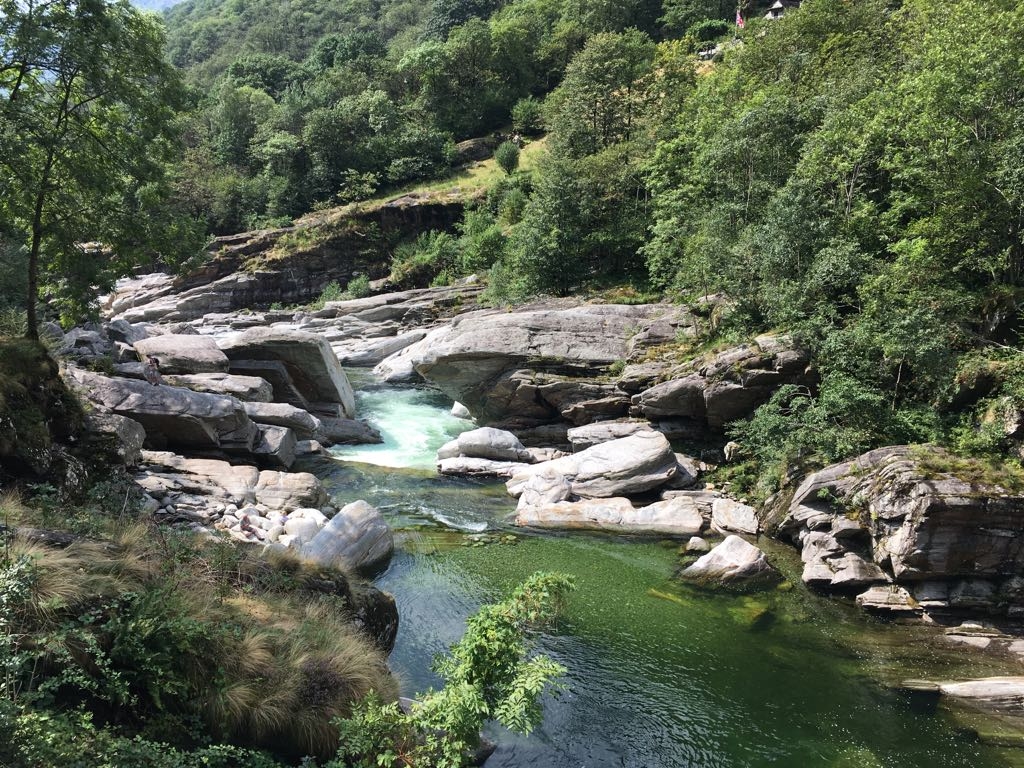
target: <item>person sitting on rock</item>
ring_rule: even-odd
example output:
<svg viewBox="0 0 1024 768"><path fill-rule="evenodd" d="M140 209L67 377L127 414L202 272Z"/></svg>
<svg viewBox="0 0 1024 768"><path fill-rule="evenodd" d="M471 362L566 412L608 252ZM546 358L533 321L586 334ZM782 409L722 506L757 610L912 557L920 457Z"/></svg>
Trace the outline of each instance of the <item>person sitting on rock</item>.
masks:
<svg viewBox="0 0 1024 768"><path fill-rule="evenodd" d="M150 384L155 386L164 384L162 377L159 371L159 360L154 356L149 356L143 368L143 374L146 381Z"/></svg>

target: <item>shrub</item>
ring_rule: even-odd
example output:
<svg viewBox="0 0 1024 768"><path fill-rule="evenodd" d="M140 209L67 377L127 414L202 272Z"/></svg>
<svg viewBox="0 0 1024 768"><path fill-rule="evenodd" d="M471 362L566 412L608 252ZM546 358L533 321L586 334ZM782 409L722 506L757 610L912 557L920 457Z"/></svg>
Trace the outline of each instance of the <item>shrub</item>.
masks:
<svg viewBox="0 0 1024 768"><path fill-rule="evenodd" d="M536 135L542 132L544 127L543 112L543 106L541 101L532 96L528 96L519 100L513 107L511 111L513 130L523 135L529 136Z"/></svg>
<svg viewBox="0 0 1024 768"><path fill-rule="evenodd" d="M351 298L362 298L367 296L371 293L369 277L365 275L358 275L349 281L344 292Z"/></svg>
<svg viewBox="0 0 1024 768"><path fill-rule="evenodd" d="M516 144L510 141L505 141L498 146L494 156L497 163L507 175L511 175L518 168L520 156L520 149Z"/></svg>
<svg viewBox="0 0 1024 768"><path fill-rule="evenodd" d="M400 764L412 768L460 768L468 764L473 749L478 746L480 729L486 720L495 720L518 733L529 733L541 718L539 695L566 670L544 655L528 658L527 631L552 620L573 583L564 575L536 573L515 591L506 601L484 607L468 620L465 635L436 666L436 670L447 682L441 691L427 691L407 715L394 703L386 704L373 695L362 702L348 719L338 720L342 742L336 759L327 768L375 768Z"/></svg>
<svg viewBox="0 0 1024 768"><path fill-rule="evenodd" d="M455 238L451 234L431 230L422 234L413 242L400 245L394 252L389 281L400 288L424 287L432 283L444 283L451 279L455 268L459 260L459 249Z"/></svg>

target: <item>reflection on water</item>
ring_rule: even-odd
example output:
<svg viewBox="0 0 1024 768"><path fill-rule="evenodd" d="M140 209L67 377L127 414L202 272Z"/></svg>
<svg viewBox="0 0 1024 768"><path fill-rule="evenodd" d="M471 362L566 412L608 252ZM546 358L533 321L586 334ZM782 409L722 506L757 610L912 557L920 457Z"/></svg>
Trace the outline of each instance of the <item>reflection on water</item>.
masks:
<svg viewBox="0 0 1024 768"><path fill-rule="evenodd" d="M942 717L918 713L875 680L926 675L941 661L946 675L964 674L956 658L918 660L917 630L874 624L846 606L813 595L800 588L742 597L689 590L675 579L678 543L587 535L539 534L513 529L506 523L515 506L500 484L440 478L432 470L399 468L338 460L315 465L338 503L362 497L382 508L396 530L398 552L378 583L396 596L402 622L391 662L409 694L439 683L429 670L431 660L461 637L466 616L539 569L571 573L579 584L559 625L537 637L540 649L568 667L565 692L546 700L542 727L528 739L491 729L500 746L487 768L627 768L724 768L764 766L842 768L989 768L1008 764L1001 755L962 736ZM391 389L363 393L362 402L395 439L383 452L396 461L401 449L416 467L432 466L432 452L459 428L445 424L446 404L423 392ZM469 546L466 532L486 527L517 534L517 543ZM771 553L793 579L799 566L788 549ZM413 436L406 443L402 424Z"/></svg>

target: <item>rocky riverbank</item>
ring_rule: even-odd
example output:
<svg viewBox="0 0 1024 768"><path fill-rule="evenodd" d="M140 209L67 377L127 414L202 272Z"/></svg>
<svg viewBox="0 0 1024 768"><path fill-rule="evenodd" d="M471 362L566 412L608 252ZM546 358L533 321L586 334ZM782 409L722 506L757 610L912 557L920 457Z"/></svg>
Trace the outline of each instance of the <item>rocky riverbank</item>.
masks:
<svg viewBox="0 0 1024 768"><path fill-rule="evenodd" d="M707 329L713 305L692 310L665 304L626 306L558 300L508 310L478 306L481 287L471 281L456 286L389 293L307 309L195 313L183 324L171 291L153 289L165 279L151 276L121 283L105 305L112 314L102 326L71 331L60 342L68 379L95 407L92 419L123 435L151 511L158 517L371 572L386 564L394 544L378 512L354 499L329 500L314 475L289 471L295 459L335 444L379 439L359 417L343 366L369 368L386 384L434 386L454 401L456 411L480 425L437 451L441 475L502 477L516 503L514 522L520 526L674 537L682 543L681 577L699 584L765 589L779 582L765 534L786 540L800 549L806 585L842 596L877 614L944 625L948 642L1011 656L1024 655L1018 622L1024 609L1016 552L1024 529L1023 499L997 482L980 482L930 448L890 448L813 474L791 495L758 509L709 482L706 474L736 451L723 437L722 425L749 414L783 384L814 387L817 375L802 351L783 335L765 336L731 347L700 351L693 341ZM159 362L163 385L146 384L142 361L152 354ZM189 306L205 306L193 286Z"/></svg>

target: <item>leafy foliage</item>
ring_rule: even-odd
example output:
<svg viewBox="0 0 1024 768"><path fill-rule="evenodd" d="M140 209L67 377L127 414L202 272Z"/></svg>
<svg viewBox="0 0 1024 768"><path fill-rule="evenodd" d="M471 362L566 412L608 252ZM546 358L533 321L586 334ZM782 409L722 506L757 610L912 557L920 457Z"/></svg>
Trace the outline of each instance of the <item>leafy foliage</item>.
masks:
<svg viewBox="0 0 1024 768"><path fill-rule="evenodd" d="M469 763L473 750L479 743L479 731L484 722L492 719L517 732L529 733L540 720L539 696L565 669L544 655L528 658L527 632L553 619L562 600L573 585L568 576L537 573L516 589L506 601L484 607L468 620L465 635L439 663L435 669L445 680L444 689L424 693L407 714L395 703L386 704L374 696L364 701L349 718L340 722L341 744L337 761L328 768L340 768L345 765L363 768L399 765L426 768L461 768Z"/></svg>
<svg viewBox="0 0 1024 768"><path fill-rule="evenodd" d="M182 103L178 76L164 60L162 31L155 21L124 2L89 0L40 3L9 0L0 7L0 243L24 251L24 294L28 336L37 337L36 307L41 283L65 314L75 318L86 312L97 285L107 286L141 258L152 259L152 250L167 253L171 261L200 247L202 236L186 216L162 206L166 195L164 166L175 155L175 109Z"/></svg>

